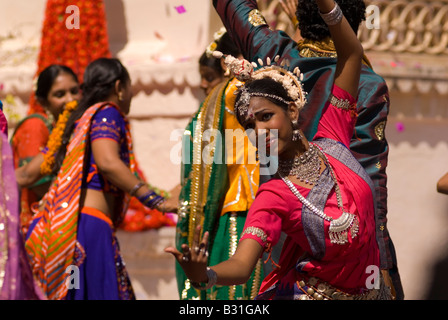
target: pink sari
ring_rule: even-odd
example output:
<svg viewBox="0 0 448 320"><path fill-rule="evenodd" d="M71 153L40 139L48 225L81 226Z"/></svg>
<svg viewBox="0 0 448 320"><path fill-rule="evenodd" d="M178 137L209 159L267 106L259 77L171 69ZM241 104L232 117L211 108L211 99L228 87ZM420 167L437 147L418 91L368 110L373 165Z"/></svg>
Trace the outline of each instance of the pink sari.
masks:
<svg viewBox="0 0 448 320"><path fill-rule="evenodd" d="M1 152L0 169L1 174L0 181L0 224L3 228L0 228L0 300L36 300L45 299L42 293L34 281L30 266L29 266L20 229L19 210L19 202L18 191L16 182L11 148L5 135L2 131L0 141Z"/></svg>
<svg viewBox="0 0 448 320"><path fill-rule="evenodd" d="M309 287L305 284L310 278L317 279L350 295L362 295L370 292L367 286L371 267L379 267L379 252L375 234L375 212L371 182L367 174L353 157L348 148L353 131L356 117L351 108L345 110L328 104L323 113L313 144L319 147L326 156L334 172L341 191L344 209L358 217L359 223L359 231L355 237L349 237L348 242L342 245L331 242L328 231L330 223L317 216L302 204L281 179L274 178L260 187L257 197L249 212L245 227L241 240L248 238L258 241L267 251L278 242L282 231L288 235L283 248L278 267L263 280L258 299L296 299L307 293L301 289ZM335 219L342 215L338 205L329 169L327 168L322 174L317 185L311 189L295 185L300 193L327 215ZM332 93L340 100L355 101L349 94L335 86Z"/></svg>

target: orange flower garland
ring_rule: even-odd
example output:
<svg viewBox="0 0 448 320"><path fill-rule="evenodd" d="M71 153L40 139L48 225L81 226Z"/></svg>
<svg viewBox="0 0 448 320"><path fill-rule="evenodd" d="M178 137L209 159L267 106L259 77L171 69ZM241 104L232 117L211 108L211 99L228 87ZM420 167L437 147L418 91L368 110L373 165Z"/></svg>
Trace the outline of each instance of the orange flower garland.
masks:
<svg viewBox="0 0 448 320"><path fill-rule="evenodd" d="M42 29L41 44L36 75L39 75L44 69L52 64L62 64L71 68L78 75L80 82L83 77L84 71L88 64L92 61L102 57L111 57L108 34L104 0L47 0L45 12L45 18ZM76 5L79 9L79 29L70 29L66 27L66 22L73 13L66 13L67 6ZM37 103L33 92L30 101L30 108L28 113L31 114L37 111L43 112L42 107Z"/></svg>
<svg viewBox="0 0 448 320"><path fill-rule="evenodd" d="M48 140L47 145L48 150L44 155L44 161L41 165L41 175L47 175L51 173L55 162L54 156L57 151L60 147L62 142L62 136L64 132L67 122L71 114L76 108L78 105L77 101L73 101L68 103L67 103L62 114L59 117L57 123L55 127L52 131Z"/></svg>

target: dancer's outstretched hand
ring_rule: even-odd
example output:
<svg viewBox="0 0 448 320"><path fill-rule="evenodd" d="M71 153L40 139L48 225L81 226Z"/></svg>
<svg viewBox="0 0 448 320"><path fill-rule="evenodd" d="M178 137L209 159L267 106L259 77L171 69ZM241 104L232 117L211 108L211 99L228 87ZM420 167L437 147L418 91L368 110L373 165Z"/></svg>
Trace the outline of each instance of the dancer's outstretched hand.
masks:
<svg viewBox="0 0 448 320"><path fill-rule="evenodd" d="M166 247L165 252L170 253L175 257L177 261L183 269L186 275L191 281L196 282L201 282L206 283L208 279L206 272L208 257L208 241L209 233L205 232L202 239L200 239L201 229L199 225L195 231L193 239L192 248L185 244L181 247L182 253L174 247Z"/></svg>

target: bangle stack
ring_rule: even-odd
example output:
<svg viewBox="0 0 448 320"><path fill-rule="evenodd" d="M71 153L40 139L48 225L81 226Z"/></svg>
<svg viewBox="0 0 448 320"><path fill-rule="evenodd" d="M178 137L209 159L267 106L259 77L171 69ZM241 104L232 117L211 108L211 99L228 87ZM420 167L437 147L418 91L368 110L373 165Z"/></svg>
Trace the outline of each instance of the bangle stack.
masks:
<svg viewBox="0 0 448 320"><path fill-rule="evenodd" d="M336 2L335 1L335 5L333 9L329 12L324 14L319 11L319 13L322 18L327 25L335 25L341 21L343 16L342 10L340 8Z"/></svg>
<svg viewBox="0 0 448 320"><path fill-rule="evenodd" d="M161 203L165 201L165 199L161 196L157 195L154 191L149 191L147 192L141 196L137 197L137 198L142 204L151 209L153 209L160 205Z"/></svg>
<svg viewBox="0 0 448 320"><path fill-rule="evenodd" d="M208 267L207 266L206 272L208 279L207 283L204 285L202 285L196 282L191 282L191 285L196 289L201 290L205 290L209 289L215 285L216 285L217 281L217 276L216 272L211 269Z"/></svg>

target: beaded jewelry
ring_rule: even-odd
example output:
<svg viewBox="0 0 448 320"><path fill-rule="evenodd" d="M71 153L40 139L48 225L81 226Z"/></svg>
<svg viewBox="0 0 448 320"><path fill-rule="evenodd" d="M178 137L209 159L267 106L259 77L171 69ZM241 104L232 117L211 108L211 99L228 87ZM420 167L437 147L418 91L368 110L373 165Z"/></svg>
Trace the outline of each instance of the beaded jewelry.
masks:
<svg viewBox="0 0 448 320"><path fill-rule="evenodd" d="M293 132L292 137L292 141L297 141L302 139L302 137L300 133L300 131L298 127L298 122L297 120L293 120L292 123Z"/></svg>
<svg viewBox="0 0 448 320"><path fill-rule="evenodd" d="M311 143L307 151L291 160L279 160L279 172L286 176L292 175L297 177L300 181L305 182L312 185L316 184L319 178L320 174L320 166L321 162L316 148Z"/></svg>
<svg viewBox="0 0 448 320"><path fill-rule="evenodd" d="M351 238L355 238L359 230L359 221L357 216L346 211L343 206L342 198L340 188L333 170L325 154L319 149L318 149L328 167L329 167L332 179L334 182L335 193L336 193L338 207L342 212L341 216L336 219L330 217L316 207L303 196L302 196L298 190L289 179L288 177L284 176L279 172L279 175L295 196L314 214L325 220L330 222L329 232L329 236L331 243L335 243L341 245L348 243L348 233L350 230Z"/></svg>

